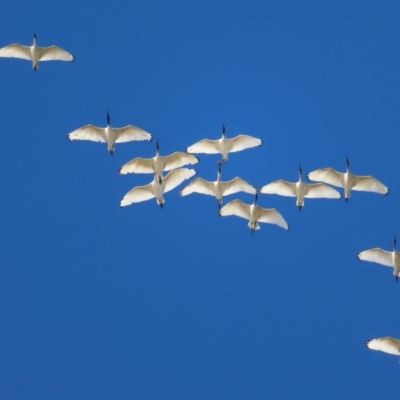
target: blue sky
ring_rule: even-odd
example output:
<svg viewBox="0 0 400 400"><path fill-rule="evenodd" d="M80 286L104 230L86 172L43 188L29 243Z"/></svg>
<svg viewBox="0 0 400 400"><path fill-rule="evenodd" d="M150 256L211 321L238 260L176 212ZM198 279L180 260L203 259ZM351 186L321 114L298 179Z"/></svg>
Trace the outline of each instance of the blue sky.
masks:
<svg viewBox="0 0 400 400"><path fill-rule="evenodd" d="M0 231L0 397L5 399L104 398L171 399L398 398L399 365L396 357L367 350L364 340L387 335L400 337L397 311L400 289L389 268L356 260L358 252L375 246L390 249L399 225L400 188L397 175L400 85L399 3L394 1L282 2L207 1L73 2L63 4L2 1L0 7L1 47L16 42L30 46L35 29L40 46L59 45L77 56L75 63L43 62L36 74L28 61L0 58L2 142L0 160L2 221ZM183 199L177 190L167 194L164 211L153 200L121 209L118 203L131 188L151 182L151 175L118 175L118 169L133 157L153 157L156 142L119 144L111 158L105 144L67 141L67 134L88 123L105 127L107 108L114 126L137 125L159 138L162 155L181 150L204 138L219 138L223 122L229 137L244 133L264 139L263 147L232 154L222 173L225 180L240 176L258 188L276 179L296 180L300 161L305 172L328 166L344 172L347 153L354 173L375 176L391 189L389 197L355 191L349 201L307 200L301 214L291 198L260 195L260 206L277 208L291 226L290 232L265 223L253 237L242 218L218 218L216 199L194 194ZM216 179L218 155L201 155L197 175L209 180ZM227 197L224 204L237 197L251 203L250 194Z"/></svg>

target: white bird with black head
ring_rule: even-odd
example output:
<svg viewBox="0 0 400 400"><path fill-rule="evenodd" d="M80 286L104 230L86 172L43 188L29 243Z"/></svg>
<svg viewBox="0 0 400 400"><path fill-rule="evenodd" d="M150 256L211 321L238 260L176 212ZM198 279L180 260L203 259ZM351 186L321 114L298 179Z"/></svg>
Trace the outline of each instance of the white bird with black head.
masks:
<svg viewBox="0 0 400 400"><path fill-rule="evenodd" d="M169 171L174 169L183 167L185 165L190 165L197 164L200 160L195 156L182 152L176 152L167 156L161 156L159 152L160 148L159 143L157 138L156 147L156 156L152 158L136 158L127 163L119 170L120 174L124 174L135 173L140 174L155 173L161 183L164 171Z"/></svg>
<svg viewBox="0 0 400 400"><path fill-rule="evenodd" d="M57 46L41 47L37 45L37 38L34 32L33 42L33 46L25 46L17 43L6 46L0 49L0 57L7 58L15 58L24 59L32 61L35 73L39 67L39 62L44 61L53 61L57 60L70 62L75 60L75 56L71 54L65 50Z"/></svg>
<svg viewBox="0 0 400 400"><path fill-rule="evenodd" d="M340 199L341 195L338 191L322 183L310 184L304 182L302 176L302 169L300 164L299 169L299 182L290 182L283 180L279 180L266 185L260 189L260 193L267 194L276 194L281 196L296 197L296 204L300 211L304 205L304 198L321 198Z"/></svg>
<svg viewBox="0 0 400 400"><path fill-rule="evenodd" d="M361 260L371 262L377 263L385 266L393 268L393 274L397 283L400 275L400 254L397 250L396 246L398 242L395 235L393 243L393 251L386 251L380 248L375 248L363 251L359 253L357 257Z"/></svg>
<svg viewBox="0 0 400 400"><path fill-rule="evenodd" d="M373 192L385 195L389 194L389 189L376 179L371 176L359 176L355 175L350 172L350 163L348 157L346 157L346 172L342 173L334 170L331 168L325 168L314 171L308 174L308 179L312 181L319 181L338 187L344 188L346 203L350 197L351 190Z"/></svg>
<svg viewBox="0 0 400 400"><path fill-rule="evenodd" d="M247 182L241 178L237 177L229 181L221 182L221 172L222 162L218 162L218 169L217 180L214 182L207 181L202 178L198 178L190 183L180 192L182 196L186 196L195 192L216 197L218 204L219 210L221 207L223 197L229 195L240 192L244 192L249 193L254 195L256 192L256 188L255 188Z"/></svg>
<svg viewBox="0 0 400 400"><path fill-rule="evenodd" d="M187 148L187 152L196 154L200 153L209 154L216 154L221 153L223 162L226 162L228 159L228 153L241 151L245 149L261 146L263 142L259 139L246 135L240 135L236 137L232 138L226 138L225 131L225 126L223 125L222 137L218 140L214 140L206 139L202 140Z"/></svg>
<svg viewBox="0 0 400 400"><path fill-rule="evenodd" d="M89 124L72 132L67 136L70 141L77 140L86 140L96 142L108 143L108 150L112 156L115 149L115 143L123 143L133 141L152 141L152 135L141 129L131 125L120 128L115 128L110 125L110 116L107 110L107 125L105 128L99 127Z"/></svg>
<svg viewBox="0 0 400 400"><path fill-rule="evenodd" d="M171 171L160 181L155 173L154 176L154 180L150 184L133 188L133 189L126 194L120 203L121 208L134 203L142 202L154 198L155 198L162 209L165 202L163 195L167 192L171 191L179 185L185 180L190 178L196 174L196 171L192 169L180 168Z"/></svg>
<svg viewBox="0 0 400 400"><path fill-rule="evenodd" d="M278 225L284 229L289 230L290 228L280 213L275 209L269 209L263 208L257 205L258 193L256 193L255 196L254 203L250 205L244 203L240 200L235 200L229 203L222 208L219 213L222 217L234 215L249 220L248 226L253 234L255 230L260 230L259 222L260 222Z"/></svg>

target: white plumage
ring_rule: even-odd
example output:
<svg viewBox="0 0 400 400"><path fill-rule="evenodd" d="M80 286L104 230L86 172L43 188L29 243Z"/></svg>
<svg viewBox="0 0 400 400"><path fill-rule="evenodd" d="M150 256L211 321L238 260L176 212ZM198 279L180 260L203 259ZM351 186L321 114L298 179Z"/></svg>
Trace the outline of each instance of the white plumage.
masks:
<svg viewBox="0 0 400 400"><path fill-rule="evenodd" d="M33 64L33 69L36 71L39 67L39 61L52 61L56 60L65 61L74 61L76 57L58 46L42 47L37 46L36 35L34 32L34 38L32 46L26 46L18 44L12 44L7 46L0 49L0 57L9 58L18 58L22 59L31 60Z"/></svg>
<svg viewBox="0 0 400 400"><path fill-rule="evenodd" d="M145 201L155 197L162 209L165 202L163 194L172 190L182 183L185 180L190 178L196 174L196 171L192 169L180 168L169 172L160 182L160 181L155 173L153 182L144 186L135 187L125 195L120 204L121 208L131 204Z"/></svg>
<svg viewBox="0 0 400 400"><path fill-rule="evenodd" d="M235 200L229 203L222 208L219 213L222 217L234 215L249 220L248 226L252 231L253 234L255 230L260 230L259 222L274 224L279 226L284 229L289 230L290 228L280 213L275 209L268 209L260 207L257 204L258 195L256 192L254 203L250 205L244 203L240 200Z"/></svg>
<svg viewBox="0 0 400 400"><path fill-rule="evenodd" d="M234 138L226 138L225 133L225 126L223 126L223 133L221 139L217 140L204 139L187 148L187 152L196 154L200 153L209 154L216 154L221 153L223 161L226 162L228 159L228 153L241 151L245 149L261 146L263 142L259 139L246 135L240 135Z"/></svg>
<svg viewBox="0 0 400 400"><path fill-rule="evenodd" d="M358 258L363 261L374 262L389 267L393 267L393 274L397 282L400 274L400 253L397 251L396 246L397 241L395 235L393 245L393 251L391 252L380 249L382 248L377 248L366 250L358 254Z"/></svg>
<svg viewBox="0 0 400 400"><path fill-rule="evenodd" d="M94 126L90 124L76 130L71 133L67 136L70 141L77 140L86 140L96 142L108 143L108 150L112 156L115 149L115 143L123 143L133 141L152 141L152 135L137 127L130 125L120 128L113 128L110 124L110 116L107 111L107 126L104 128Z"/></svg>
<svg viewBox="0 0 400 400"><path fill-rule="evenodd" d="M381 351L389 354L396 355L400 355L400 340L390 337L380 337L382 338L378 338L366 341L366 345L369 349L374 350Z"/></svg>
<svg viewBox="0 0 400 400"><path fill-rule="evenodd" d="M157 139L156 148L156 156L153 158L136 158L125 164L120 170L120 174L136 173L139 174L155 173L160 181L160 183L164 172L183 167L185 165L190 165L197 164L200 160L195 156L182 152L176 152L167 156L161 156L159 153L159 144Z"/></svg>
<svg viewBox="0 0 400 400"><path fill-rule="evenodd" d="M220 161L218 164L218 170L217 181L213 182L207 181L202 178L198 178L190 183L181 191L181 195L184 196L191 194L195 192L216 197L220 208L222 201L223 196L225 196L239 192L244 192L252 194L256 194L256 189L247 182L241 178L237 177L229 181L223 182L221 180L221 167L222 163Z"/></svg>
<svg viewBox="0 0 400 400"><path fill-rule="evenodd" d="M275 194L290 197L296 197L296 204L300 211L304 204L304 198L321 198L340 199L341 195L338 191L324 184L308 184L303 182L302 175L302 170L300 165L299 172L299 181L295 183L283 180L279 180L266 185L260 189L260 193L267 194Z"/></svg>
<svg viewBox="0 0 400 400"><path fill-rule="evenodd" d="M308 179L312 181L318 181L327 183L337 187L341 187L344 188L346 202L350 198L351 190L373 192L385 195L389 194L389 189L376 179L371 176L360 176L354 175L350 172L349 167L350 163L347 157L346 162L346 172L342 173L334 170L331 168L325 168L314 171L308 174Z"/></svg>

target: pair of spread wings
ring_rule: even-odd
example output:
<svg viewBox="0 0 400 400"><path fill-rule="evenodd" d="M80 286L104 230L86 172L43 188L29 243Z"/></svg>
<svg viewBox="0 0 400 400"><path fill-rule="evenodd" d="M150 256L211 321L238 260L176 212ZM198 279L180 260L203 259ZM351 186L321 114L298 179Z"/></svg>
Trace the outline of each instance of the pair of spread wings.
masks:
<svg viewBox="0 0 400 400"><path fill-rule="evenodd" d="M125 195L120 204L121 207L127 206L133 203L142 202L156 197L154 191L154 185L158 185L158 179L155 179L153 182L147 185L135 187L129 192ZM161 185L161 192L164 193L171 191L179 185L185 180L190 178L197 173L194 169L181 168L169 172L163 179Z"/></svg>
<svg viewBox="0 0 400 400"><path fill-rule="evenodd" d="M240 178L237 177L229 181L224 182L220 182L222 196L225 196L239 192L244 192L252 194L256 194L256 189L247 182ZM206 195L216 196L216 187L214 182L207 181L201 178L197 178L181 191L181 195L185 196L195 192Z"/></svg>
<svg viewBox="0 0 400 400"><path fill-rule="evenodd" d="M359 176L353 175L353 182L352 190L360 191L375 192L380 194L385 195L389 193L389 189L376 179L371 176ZM312 181L318 181L327 183L337 187L344 187L344 174L340 172L336 171L331 168L325 168L314 171L308 174L308 179Z"/></svg>
<svg viewBox="0 0 400 400"><path fill-rule="evenodd" d="M220 210L220 214L222 217L234 215L248 220L252 220L250 205L244 203L240 200L234 200L226 205ZM280 213L275 209L267 209L260 207L256 205L257 221L265 223L276 224L284 229L289 230L289 226L288 225Z"/></svg>
<svg viewBox="0 0 400 400"><path fill-rule="evenodd" d="M52 46L48 47L36 47L39 54L39 61L50 61L54 60L67 61L72 61L76 58L71 54L57 46ZM18 44L12 44L0 49L0 57L11 58L17 58L29 60L32 60L31 53L31 47Z"/></svg>
<svg viewBox="0 0 400 400"><path fill-rule="evenodd" d="M152 141L152 135L139 128L129 125L128 126L120 128L112 128L116 135L115 143L122 143L132 141ZM105 134L105 128L96 127L96 126L90 124L76 130L68 135L69 140L87 140L97 142L107 142Z"/></svg>
<svg viewBox="0 0 400 400"><path fill-rule="evenodd" d="M257 147L262 145L262 140L246 135L240 135L236 137L231 139L224 139L228 145L228 152L237 152L249 148ZM187 148L187 153L193 153L216 154L221 152L220 145L220 140L214 140L204 139L193 145Z"/></svg>
<svg viewBox="0 0 400 400"><path fill-rule="evenodd" d="M169 171L181 167L185 165L191 165L196 164L200 161L198 158L192 155L186 153L180 152L176 152L168 156L163 156L162 158L164 166L163 171ZM135 173L139 174L154 173L154 158L137 158L125 164L120 170L121 174Z"/></svg>
<svg viewBox="0 0 400 400"><path fill-rule="evenodd" d="M278 180L267 185L261 188L260 192L264 194L275 194L283 196L292 197L297 197L297 188L296 183L289 182L282 180ZM334 189L324 184L320 183L318 184L305 184L305 198L328 198L337 199L341 198L341 194Z"/></svg>

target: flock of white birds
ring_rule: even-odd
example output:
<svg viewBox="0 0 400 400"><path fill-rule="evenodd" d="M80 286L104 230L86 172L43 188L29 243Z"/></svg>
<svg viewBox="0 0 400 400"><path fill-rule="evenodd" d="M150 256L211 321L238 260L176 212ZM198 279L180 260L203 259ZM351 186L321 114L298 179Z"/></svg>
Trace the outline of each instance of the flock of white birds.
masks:
<svg viewBox="0 0 400 400"><path fill-rule="evenodd" d="M299 171L299 182L291 182L280 180L268 184L258 190L243 179L237 177L229 181L221 181L221 165L228 160L228 154L263 145L261 140L244 134L233 138L226 138L224 125L222 136L219 140L204 139L187 148L187 152L176 152L167 156L160 156L158 140L156 146L156 154L154 158L136 158L123 166L119 172L123 174L135 173L140 174L154 174L154 180L147 185L135 187L126 194L120 203L121 207L155 198L162 208L165 202L163 194L172 190L196 174L195 170L181 167L198 163L199 159L191 154L222 154L222 162L218 162L218 172L217 179L214 183L199 177L187 185L181 192L182 196L198 193L217 197L220 216L236 215L249 221L248 225L252 232L260 229L259 222L275 224L287 230L289 226L277 210L263 208L257 205L258 193L295 197L299 211L303 207L305 198L322 198L339 199L343 196L329 185L343 188L346 203L350 197L351 190L373 192L385 195L389 194L389 189L373 177L353 175L350 171L348 157L346 161L346 172L342 173L329 168L319 169L308 174L307 179L323 183L310 184L303 181L301 165ZM90 124L76 130L68 135L69 140L84 140L107 143L109 152L113 155L115 144L133 141L152 141L152 135L141 129L130 125L120 128L115 128L110 125L110 116L107 111L107 127L101 128ZM0 49L0 57L25 59L32 61L34 71L38 70L40 61L75 61L75 56L57 46L38 47L35 32L33 46L12 44ZM357 256L360 260L372 262L393 268L393 273L397 282L400 274L400 255L396 248L396 238L395 236L392 252L376 248L363 251ZM389 337L383 337L367 341L366 345L373 350L377 350L400 356L400 340ZM246 192L255 196L253 204L247 204L237 199L221 207L223 197L239 192ZM170 172L164 176L165 170Z"/></svg>

